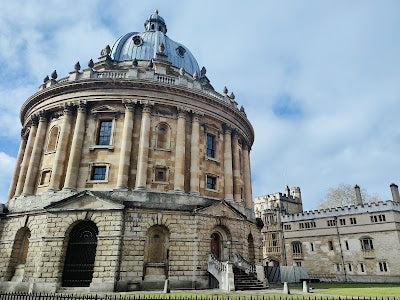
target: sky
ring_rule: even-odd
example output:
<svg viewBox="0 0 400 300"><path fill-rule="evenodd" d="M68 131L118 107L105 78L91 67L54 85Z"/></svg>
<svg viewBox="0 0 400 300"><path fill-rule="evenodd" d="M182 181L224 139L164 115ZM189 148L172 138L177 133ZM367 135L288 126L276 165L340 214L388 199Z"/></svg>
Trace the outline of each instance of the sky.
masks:
<svg viewBox="0 0 400 300"><path fill-rule="evenodd" d="M142 31L144 22L156 8L166 21L169 37L187 46L200 64L207 68L207 75L216 90L221 92L225 86L235 94L237 102L245 107L247 115L255 130L255 141L251 153L253 195L258 196L283 191L285 185L301 187L305 210L315 208L330 188L342 183L362 186L369 194L375 194L386 200L391 199L389 184L393 182L400 185L400 128L399 123L400 101L400 1L217 1L213 0L191 1L90 1L0 1L0 121L0 202L5 201L20 141L19 109L24 101L37 90L44 77L56 69L60 78L66 76L78 61L85 67L90 58L97 59L102 49L127 32Z"/></svg>

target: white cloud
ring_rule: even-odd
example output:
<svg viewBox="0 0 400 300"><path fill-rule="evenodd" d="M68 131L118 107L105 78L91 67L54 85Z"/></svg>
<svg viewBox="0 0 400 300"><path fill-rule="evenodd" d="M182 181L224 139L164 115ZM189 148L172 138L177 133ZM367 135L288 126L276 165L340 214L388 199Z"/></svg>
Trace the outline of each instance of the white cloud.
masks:
<svg viewBox="0 0 400 300"><path fill-rule="evenodd" d="M15 166L15 158L10 156L5 153L0 151L0 164L1 168L0 177L0 203L5 202L7 193L8 193L9 183L11 177Z"/></svg>
<svg viewBox="0 0 400 300"><path fill-rule="evenodd" d="M286 183L301 186L306 208L311 208L324 194L328 188L341 182L360 185L371 193L378 193L384 198L390 198L389 184L393 181L400 185L398 174L400 167L400 129L397 125L400 111L400 41L397 37L400 19L400 4L396 1L374 2L358 2L338 1L332 2L310 1L306 4L294 1L278 2L258 1L250 5L241 1L202 1L192 2L172 1L164 2L156 1L136 2L125 0L105 6L104 2L92 1L81 2L78 10L72 2L64 1L26 3L8 2L2 5L0 20L0 76L0 98L8 100L0 103L0 117L7 122L0 122L0 137L18 138L18 113L21 103L36 90L43 77L57 68L60 77L66 76L78 59L83 67L90 58L96 58L102 48L124 33L143 29L144 20L157 8L166 21L170 37L188 46L201 65L207 66L207 74L218 92L225 85L236 94L239 105L244 104L248 117L255 127L256 138L252 153L253 189L255 195L281 191ZM281 118L273 114L273 105L282 94L294 98L303 115L295 119Z"/></svg>

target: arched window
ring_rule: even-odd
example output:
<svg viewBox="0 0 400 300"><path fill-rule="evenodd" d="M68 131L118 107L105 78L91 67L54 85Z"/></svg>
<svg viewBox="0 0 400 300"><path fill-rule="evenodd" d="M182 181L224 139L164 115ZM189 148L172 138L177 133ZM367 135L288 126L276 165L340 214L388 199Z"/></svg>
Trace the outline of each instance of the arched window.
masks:
<svg viewBox="0 0 400 300"><path fill-rule="evenodd" d="M170 127L165 123L161 123L157 125L156 130L156 148L159 149L169 149L170 147Z"/></svg>
<svg viewBox="0 0 400 300"><path fill-rule="evenodd" d="M211 236L211 253L219 260L221 260L222 246L222 239L221 235L217 232L214 232Z"/></svg>
<svg viewBox="0 0 400 300"><path fill-rule="evenodd" d="M13 280L13 277L17 281L22 281L22 277L17 279L14 277L19 277L24 276L24 270L27 259L29 248L29 239L31 235L30 230L26 227L22 227L16 233L14 241L11 255L9 265L7 271L7 276L8 280Z"/></svg>
<svg viewBox="0 0 400 300"><path fill-rule="evenodd" d="M72 229L69 235L68 243L62 278L62 285L65 287L89 287L93 277L94 265L96 254L98 229L94 222L90 221L82 221L75 225Z"/></svg>
<svg viewBox="0 0 400 300"><path fill-rule="evenodd" d="M248 239L248 256L249 262L254 263L255 261L255 253L254 240L252 235L251 232L248 236L247 241Z"/></svg>
<svg viewBox="0 0 400 300"><path fill-rule="evenodd" d="M56 151L58 139L59 134L59 130L58 126L55 126L51 128L49 135L46 152L52 152Z"/></svg>

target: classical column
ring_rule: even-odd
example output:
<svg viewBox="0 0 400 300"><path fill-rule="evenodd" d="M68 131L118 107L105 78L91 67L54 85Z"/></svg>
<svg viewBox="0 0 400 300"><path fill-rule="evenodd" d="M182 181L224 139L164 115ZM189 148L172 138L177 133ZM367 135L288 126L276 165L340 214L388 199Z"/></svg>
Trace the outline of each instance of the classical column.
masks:
<svg viewBox="0 0 400 300"><path fill-rule="evenodd" d="M233 186L234 195L234 199L237 203L242 201L241 196L241 180L240 151L239 139L238 135L235 130L233 136L233 180L234 188Z"/></svg>
<svg viewBox="0 0 400 300"><path fill-rule="evenodd" d="M86 117L86 102L81 102L83 103L79 103L74 131L72 140L70 154L66 174L66 178L64 184L64 189L68 189L72 190L76 189L80 163L83 143L85 131Z"/></svg>
<svg viewBox="0 0 400 300"><path fill-rule="evenodd" d="M132 144L133 121L134 113L134 104L130 101L124 101L125 107L125 113L123 130L122 135L121 148L119 165L117 181L116 189L127 189L128 185L128 180L129 174L130 160Z"/></svg>
<svg viewBox="0 0 400 300"><path fill-rule="evenodd" d="M224 177L225 195L225 199L233 199L233 191L232 160L232 150L231 135L231 131L230 127L225 126L224 131Z"/></svg>
<svg viewBox="0 0 400 300"><path fill-rule="evenodd" d="M147 104L143 106L142 115L138 153L138 158L136 180L135 189L146 189L147 175L148 158L149 146L150 127L151 115L151 106Z"/></svg>
<svg viewBox="0 0 400 300"><path fill-rule="evenodd" d="M24 154L26 148L27 140L27 136L24 129L22 129L21 132L21 140L14 171L12 179L10 184L8 196L8 200L12 198L14 196L16 189L16 187L20 172L21 168L21 164L23 160Z"/></svg>
<svg viewBox="0 0 400 300"><path fill-rule="evenodd" d="M31 154L37 131L38 121L38 119L35 115L33 118L32 116L32 121L26 146L25 149L24 155L22 160L18 179L16 188L14 196L18 196L22 193L24 186L25 181L31 155Z"/></svg>
<svg viewBox="0 0 400 300"><path fill-rule="evenodd" d="M186 112L182 109L178 109L178 114L176 139L175 162L174 186L175 192L184 192L185 162L185 146L186 130L185 132L186 124Z"/></svg>
<svg viewBox="0 0 400 300"><path fill-rule="evenodd" d="M199 120L200 116L195 113L192 118L192 122L191 143L191 154L190 177L190 193L195 195L199 195L199 180L200 150L200 124Z"/></svg>
<svg viewBox="0 0 400 300"><path fill-rule="evenodd" d="M242 154L243 153L244 181L245 199L246 207L250 209L253 207L252 202L252 195L251 178L250 165L249 148L245 141L244 143Z"/></svg>
<svg viewBox="0 0 400 300"><path fill-rule="evenodd" d="M47 118L42 114L39 119L39 123L30 159L23 191L23 195L30 195L33 193L37 180L38 170L41 159L43 149L47 126Z"/></svg>
<svg viewBox="0 0 400 300"><path fill-rule="evenodd" d="M72 125L72 121L73 111L71 105L65 105L63 113L64 113L63 120L62 122L59 136L55 156L53 162L52 171L49 186L49 190L58 191L60 187L62 176L64 172L66 163L67 155L67 151L69 142L69 138Z"/></svg>

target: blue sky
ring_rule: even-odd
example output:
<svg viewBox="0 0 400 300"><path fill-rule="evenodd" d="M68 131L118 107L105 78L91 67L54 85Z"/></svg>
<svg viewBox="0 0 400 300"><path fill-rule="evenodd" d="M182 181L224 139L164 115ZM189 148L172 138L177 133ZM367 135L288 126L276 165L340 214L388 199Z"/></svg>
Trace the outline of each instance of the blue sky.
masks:
<svg viewBox="0 0 400 300"><path fill-rule="evenodd" d="M5 200L19 144L21 127L18 117L20 105L32 94L36 92L44 77L56 69L61 78L72 70L77 60L84 66L90 58L97 59L100 50L126 32L142 30L145 19L157 8L166 21L169 37L187 46L198 60L199 65L207 68L207 74L216 90L221 92L224 86L235 93L237 101L246 108L247 114L255 129L256 139L251 153L254 196L283 191L284 185L301 186L305 208L313 208L325 196L327 189L340 183L357 184L384 199L390 199L389 183L394 182L400 185L400 129L399 122L400 100L400 1L180 1L0 1L0 164L0 199Z"/></svg>

